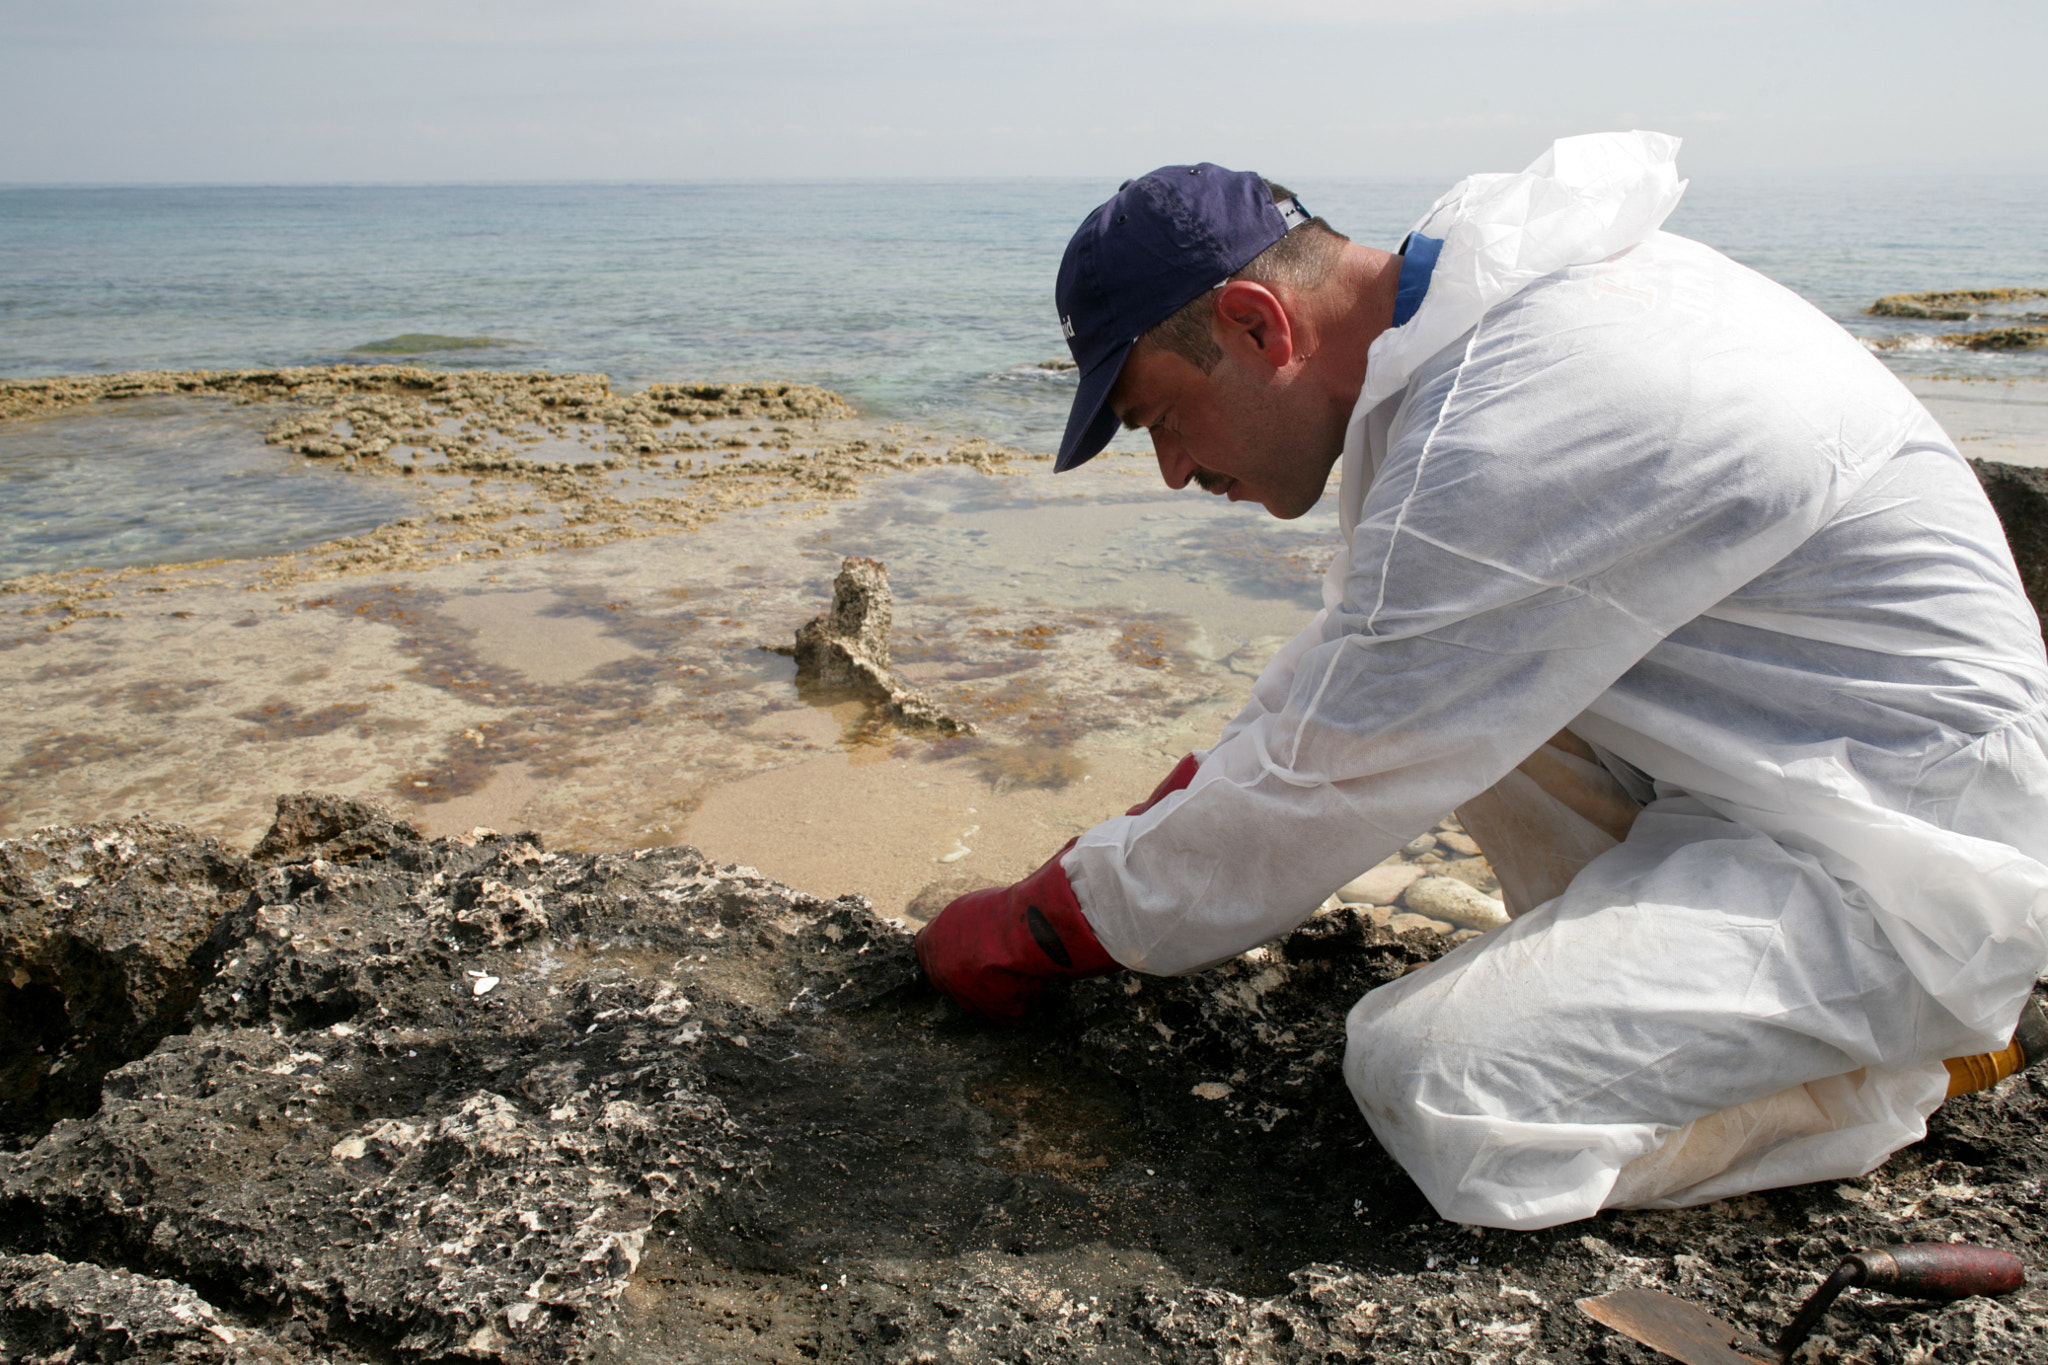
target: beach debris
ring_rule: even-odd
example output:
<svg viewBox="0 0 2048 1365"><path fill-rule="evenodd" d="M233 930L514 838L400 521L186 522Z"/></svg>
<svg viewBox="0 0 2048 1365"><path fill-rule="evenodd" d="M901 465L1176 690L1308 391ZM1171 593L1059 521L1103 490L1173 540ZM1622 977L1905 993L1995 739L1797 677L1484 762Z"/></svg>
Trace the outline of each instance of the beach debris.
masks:
<svg viewBox="0 0 2048 1365"><path fill-rule="evenodd" d="M892 599L885 565L877 559L853 557L845 559L834 581L832 607L797 630L794 649L777 651L796 658L798 686L852 694L873 701L902 726L951 735L974 735L976 726L945 713L929 695L902 687L891 672L889 637L892 620Z"/></svg>

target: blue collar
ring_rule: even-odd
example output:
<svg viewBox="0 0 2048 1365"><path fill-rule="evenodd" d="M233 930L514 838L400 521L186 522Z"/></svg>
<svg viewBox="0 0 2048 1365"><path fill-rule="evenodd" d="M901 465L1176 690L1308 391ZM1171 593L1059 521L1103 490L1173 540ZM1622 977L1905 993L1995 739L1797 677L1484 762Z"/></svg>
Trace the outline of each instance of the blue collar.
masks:
<svg viewBox="0 0 2048 1365"><path fill-rule="evenodd" d="M1419 233L1409 233L1401 248L1402 262L1392 326L1397 328L1407 323L1419 309L1426 293L1432 273L1443 245L1443 239L1429 237Z"/></svg>

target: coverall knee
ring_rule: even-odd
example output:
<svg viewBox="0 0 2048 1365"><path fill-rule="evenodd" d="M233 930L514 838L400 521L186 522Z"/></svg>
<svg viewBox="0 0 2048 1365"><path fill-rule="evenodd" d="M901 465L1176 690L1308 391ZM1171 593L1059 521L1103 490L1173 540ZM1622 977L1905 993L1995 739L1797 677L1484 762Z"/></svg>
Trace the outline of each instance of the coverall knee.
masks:
<svg viewBox="0 0 2048 1365"><path fill-rule="evenodd" d="M1690 1204L1791 1180L1856 1176L1917 1136L1946 1088L1941 1058L1967 1045L1968 1032L1915 982L1874 922L1816 862L1679 795L1645 807L1620 841L1584 865L1562 893L1357 1003L1348 1020L1347 1080L1374 1132L1447 1219L1505 1227L1551 1226L1610 1206Z"/></svg>

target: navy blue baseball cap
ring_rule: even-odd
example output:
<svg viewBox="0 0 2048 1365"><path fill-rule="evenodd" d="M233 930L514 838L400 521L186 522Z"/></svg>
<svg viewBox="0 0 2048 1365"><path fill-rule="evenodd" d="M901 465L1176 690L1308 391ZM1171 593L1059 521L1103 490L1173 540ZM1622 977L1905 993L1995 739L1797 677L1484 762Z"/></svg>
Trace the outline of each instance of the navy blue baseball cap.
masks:
<svg viewBox="0 0 2048 1365"><path fill-rule="evenodd" d="M1117 431L1118 419L1106 400L1137 338L1191 301L1223 283L1310 215L1292 198L1277 206L1265 181L1258 175L1202 163L1164 167L1121 185L1119 192L1085 220L1068 244L1057 276L1056 299L1062 326L1079 373L1079 383L1054 472L1073 469L1099 453Z"/></svg>

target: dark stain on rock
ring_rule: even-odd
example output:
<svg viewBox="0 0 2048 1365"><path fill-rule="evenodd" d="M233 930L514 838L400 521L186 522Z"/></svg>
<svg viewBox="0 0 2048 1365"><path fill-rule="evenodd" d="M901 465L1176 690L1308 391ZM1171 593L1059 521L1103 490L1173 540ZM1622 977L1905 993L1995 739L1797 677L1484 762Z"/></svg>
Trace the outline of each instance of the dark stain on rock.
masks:
<svg viewBox="0 0 2048 1365"><path fill-rule="evenodd" d="M146 1053L182 1024L198 990L192 958L218 919L245 897L252 882L245 859L178 826L137 817L109 824L42 830L22 840L0 842L0 1140L29 1141L56 1119L89 1115L97 1109L102 1078L115 1067Z"/></svg>
<svg viewBox="0 0 2048 1365"><path fill-rule="evenodd" d="M2048 470L1975 459L1969 461L1999 518L2015 560L2024 589L2039 619L2048 620Z"/></svg>
<svg viewBox="0 0 2048 1365"><path fill-rule="evenodd" d="M1765 1332L1844 1249L1901 1240L1972 1240L2040 1257L2048 1238L2039 1206L2048 1087L2031 1072L1937 1111L1927 1140L1868 1177L1684 1210L1610 1214L1544 1233L1505 1233L1442 1224L1365 1131L1341 1079L1344 1011L1357 996L1445 949L1434 935L1393 936L1350 910L1318 916L1278 942L1200 976L1076 982L1023 1028L995 1030L966 1019L919 980L907 937L854 898L824 901L672 848L568 856L521 835L426 841L368 805L306 795L286 803L253 864L171 827L130 821L0 844L8 957L66 1002L70 1055L108 1047L99 1107L22 1133L0 1164L0 1338L17 1357L74 1346L181 1361L843 1361L874 1365L920 1359L1194 1361L1649 1359L1577 1313L1575 1297L1622 1284L1655 1284ZM2048 1361L2039 1286L2006 1298L1933 1306L1844 1300L1826 1328L1843 1358ZM34 945L83 940L103 961L173 963L184 1007L153 1042L117 1012L81 1010L93 978ZM15 988L29 1053L57 1034L50 1001ZM127 925L165 923L187 924L142 958L122 957ZM63 922L70 937L15 928Z"/></svg>

